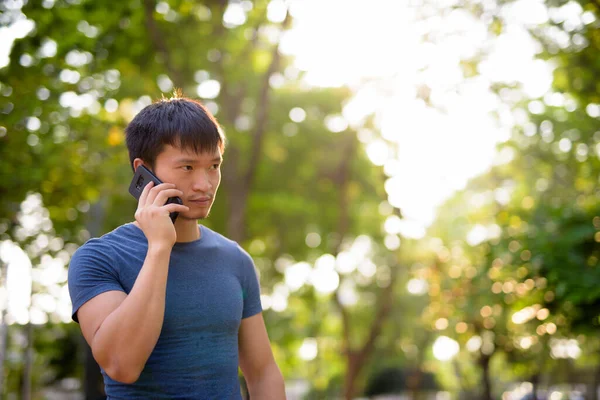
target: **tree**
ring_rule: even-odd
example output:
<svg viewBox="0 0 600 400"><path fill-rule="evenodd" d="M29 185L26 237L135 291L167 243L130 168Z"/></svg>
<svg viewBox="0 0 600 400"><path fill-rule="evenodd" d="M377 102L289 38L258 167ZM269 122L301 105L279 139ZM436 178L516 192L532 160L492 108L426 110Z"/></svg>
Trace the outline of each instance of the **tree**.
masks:
<svg viewBox="0 0 600 400"><path fill-rule="evenodd" d="M356 136L357 127L349 127L339 113L351 93L348 89L305 89L300 74L279 51L277 37L292 24L286 9L267 15L266 8L279 6L266 1L240 3L176 1L162 3L126 1L107 9L87 0L77 4L60 0L52 4L28 2L21 11L36 27L13 45L10 64L0 71L3 119L1 193L11 193L0 206L0 221L6 223L3 239L15 239L16 207L29 191L40 192L54 224L54 231L66 241L84 242L91 234L108 230L131 219L136 204L126 192L131 173L125 165L127 159L123 144L123 126L146 104L177 87L187 94L197 93L218 118L228 137L221 196L227 201L216 205L208 224L246 246L255 258L265 296L273 294L273 288L280 287L286 268L272 268L287 259L315 263L320 257L346 249L344 244L362 233L380 241L382 217L376 210L384 197L382 172L369 163ZM296 360L296 339L286 323L294 317L282 310L264 312L272 337L282 337L281 348L275 343L276 357ZM361 350L360 361L366 360L390 308L388 299L383 301L381 316L374 321L366 350ZM309 282L306 292L307 305L326 304L337 296L320 297ZM299 374L302 367L282 361L284 373ZM97 221L88 211L102 209L103 227L93 228ZM353 393L357 371L354 363L347 385ZM328 330L323 319L314 323L315 334ZM306 246L308 234L320 236L320 244ZM379 285L365 285L366 294L379 293ZM377 266L387 271L394 269L392 264ZM23 95L31 97L31 101L21 106ZM346 319L352 311L338 308ZM323 377L338 373L328 369ZM347 345L349 360L354 355ZM333 330L337 336L342 327Z"/></svg>

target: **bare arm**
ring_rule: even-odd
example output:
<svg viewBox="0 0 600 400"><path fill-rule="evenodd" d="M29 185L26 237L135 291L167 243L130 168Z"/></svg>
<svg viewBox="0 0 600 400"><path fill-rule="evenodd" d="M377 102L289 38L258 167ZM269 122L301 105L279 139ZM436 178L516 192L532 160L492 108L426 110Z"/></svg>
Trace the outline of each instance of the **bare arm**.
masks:
<svg viewBox="0 0 600 400"><path fill-rule="evenodd" d="M170 249L149 249L144 265L129 295L116 291L107 292L97 296L83 305L78 312L79 321L86 341L90 344L95 359L112 379L126 383L131 383L136 381L153 349L158 339L162 326L164 315L166 284Z"/></svg>
<svg viewBox="0 0 600 400"><path fill-rule="evenodd" d="M238 336L239 342L239 353L240 365L248 386L250 397L263 400L280 400L286 398L285 392L284 379L274 359L264 321L261 313L242 320Z"/></svg>
<svg viewBox="0 0 600 400"><path fill-rule="evenodd" d="M148 240L148 251L143 265L132 289L128 295L118 291L111 291L100 294L81 306L77 314L83 334L90 347L97 362L113 380L131 384L137 380L157 342L163 324L169 260L173 244L176 239L175 229L169 217L170 211L186 211L187 207L176 204L163 205L168 197L181 195L180 191L173 189L175 185L163 184L150 190L151 185L146 187L140 198L140 204L136 213L136 219Z"/></svg>

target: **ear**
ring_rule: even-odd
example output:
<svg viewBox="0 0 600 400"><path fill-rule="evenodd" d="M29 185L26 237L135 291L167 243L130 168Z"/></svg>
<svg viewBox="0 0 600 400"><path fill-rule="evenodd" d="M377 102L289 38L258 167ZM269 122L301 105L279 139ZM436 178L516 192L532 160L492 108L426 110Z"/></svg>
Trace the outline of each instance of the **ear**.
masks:
<svg viewBox="0 0 600 400"><path fill-rule="evenodd" d="M136 171L139 166L144 164L143 160L140 158L135 158L133 162L133 167Z"/></svg>

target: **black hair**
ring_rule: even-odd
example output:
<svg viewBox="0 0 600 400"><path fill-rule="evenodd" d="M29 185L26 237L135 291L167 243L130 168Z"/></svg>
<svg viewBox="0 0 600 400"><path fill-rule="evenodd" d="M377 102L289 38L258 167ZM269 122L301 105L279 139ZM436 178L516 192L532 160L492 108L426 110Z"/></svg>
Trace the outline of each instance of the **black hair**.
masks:
<svg viewBox="0 0 600 400"><path fill-rule="evenodd" d="M183 97L174 97L169 99L164 98L142 109L127 126L125 130L126 140L131 166L136 158L140 158L153 169L157 157L166 145L170 145L185 149L190 149L197 153L213 152L220 148L222 154L225 147L225 137L218 123L212 114L198 101Z"/></svg>

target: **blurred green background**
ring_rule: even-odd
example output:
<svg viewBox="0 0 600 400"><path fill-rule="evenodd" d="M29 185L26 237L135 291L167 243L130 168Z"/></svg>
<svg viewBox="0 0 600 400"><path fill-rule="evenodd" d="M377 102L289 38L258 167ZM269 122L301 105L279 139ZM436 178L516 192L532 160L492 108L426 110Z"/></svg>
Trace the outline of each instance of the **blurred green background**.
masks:
<svg viewBox="0 0 600 400"><path fill-rule="evenodd" d="M124 127L141 108L179 88L189 97L200 98L223 125L228 141L220 193L206 225L241 243L253 255L260 277L264 315L276 359L285 377L289 399L597 399L600 382L600 67L600 3L596 0L529 0L267 1L124 0L113 3L85 0L5 0L0 3L0 335L0 397L4 399L102 399L100 376L76 324L70 322L70 304L65 272L72 252L87 240L132 220L136 204L127 191L131 174L123 134Z"/></svg>

